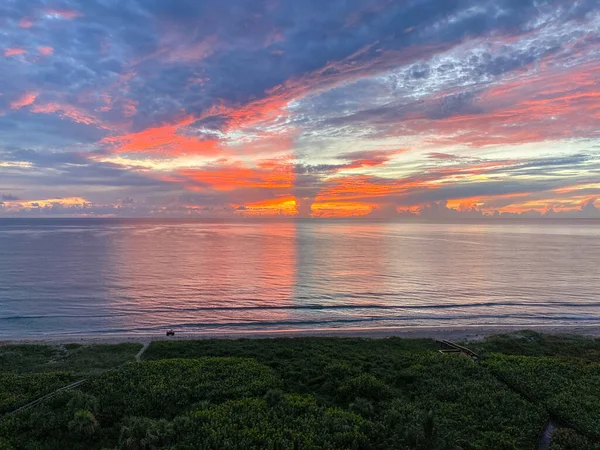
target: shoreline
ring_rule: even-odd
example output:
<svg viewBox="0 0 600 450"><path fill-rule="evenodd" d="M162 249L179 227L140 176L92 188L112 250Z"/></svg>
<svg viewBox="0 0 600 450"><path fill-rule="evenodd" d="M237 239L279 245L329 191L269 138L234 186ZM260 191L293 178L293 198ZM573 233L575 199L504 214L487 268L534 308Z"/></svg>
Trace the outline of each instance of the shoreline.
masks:
<svg viewBox="0 0 600 450"><path fill-rule="evenodd" d="M141 343L154 341L185 340L265 339L282 338L322 337L359 338L379 339L393 337L398 337L410 339L445 339L471 342L481 340L490 335L512 333L528 330L546 334L573 334L594 337L600 337L600 326L596 325L585 326L577 325L533 325L529 326L507 325L473 325L457 327L390 327L368 328L318 329L264 330L236 332L220 332L214 331L187 333L183 333L176 330L175 336L169 337L162 333L142 334L62 334L10 337L4 337L0 335L0 345L27 344L52 344L56 345L76 343L81 344L102 344Z"/></svg>

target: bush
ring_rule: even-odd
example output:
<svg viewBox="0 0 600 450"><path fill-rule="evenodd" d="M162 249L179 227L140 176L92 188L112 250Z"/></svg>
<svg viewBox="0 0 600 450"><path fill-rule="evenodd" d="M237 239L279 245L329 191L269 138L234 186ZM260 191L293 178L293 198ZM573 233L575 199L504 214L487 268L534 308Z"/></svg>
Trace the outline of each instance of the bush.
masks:
<svg viewBox="0 0 600 450"><path fill-rule="evenodd" d="M258 448L281 449L315 449L326 448L333 449L368 448L368 441L364 431L366 422L360 416L335 408L319 407L313 396L286 395L281 403L276 407L271 407L264 398L258 398L229 401L206 409L194 411L185 419L176 419L174 427L179 439L174 449L202 448L207 449L239 449Z"/></svg>
<svg viewBox="0 0 600 450"><path fill-rule="evenodd" d="M160 448L169 444L174 439L172 426L169 422L163 419L158 421L143 417L130 417L125 420L120 432L119 443L119 448L123 450L151 450Z"/></svg>
<svg viewBox="0 0 600 450"><path fill-rule="evenodd" d="M45 395L71 383L75 380L73 374L60 372L58 373L48 373L17 375L8 373L0 374L0 414L14 410Z"/></svg>
<svg viewBox="0 0 600 450"><path fill-rule="evenodd" d="M393 390L382 381L370 374L362 374L349 380L342 385L340 389L340 397L345 400L353 399L361 397L370 400L379 401L389 399L393 396Z"/></svg>
<svg viewBox="0 0 600 450"><path fill-rule="evenodd" d="M127 416L143 416L151 418L172 418L182 413L193 404L202 400L217 402L225 400L265 394L270 389L279 386L279 381L270 369L250 359L232 358L204 358L196 360L175 360L153 361L128 364L117 370L108 372L90 381L86 390L96 396L102 405L102 418L110 424Z"/></svg>
<svg viewBox="0 0 600 450"><path fill-rule="evenodd" d="M576 359L568 361L545 357L509 356L494 354L483 363L507 383L526 396L545 406L548 411L563 421L574 425L591 436L600 437L600 364L592 363Z"/></svg>
<svg viewBox="0 0 600 450"><path fill-rule="evenodd" d="M68 423L68 427L70 431L80 436L89 437L93 435L99 429L98 423L96 419L92 413L88 410L79 410L76 411L72 420Z"/></svg>
<svg viewBox="0 0 600 450"><path fill-rule="evenodd" d="M600 450L600 444L592 442L572 429L562 428L554 430L551 443L550 450Z"/></svg>

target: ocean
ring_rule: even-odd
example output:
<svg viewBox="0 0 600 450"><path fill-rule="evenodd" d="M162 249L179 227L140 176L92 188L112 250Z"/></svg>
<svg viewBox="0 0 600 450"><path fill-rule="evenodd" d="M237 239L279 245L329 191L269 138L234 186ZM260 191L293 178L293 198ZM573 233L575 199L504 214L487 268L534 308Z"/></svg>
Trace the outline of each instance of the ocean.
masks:
<svg viewBox="0 0 600 450"><path fill-rule="evenodd" d="M446 327L509 325L528 326L545 325L600 325L600 221L489 221L458 223L428 223L355 220L335 221L302 220L245 222L131 219L1 219L0 224L0 338L68 335L161 334L170 327L180 333L435 326Z"/></svg>

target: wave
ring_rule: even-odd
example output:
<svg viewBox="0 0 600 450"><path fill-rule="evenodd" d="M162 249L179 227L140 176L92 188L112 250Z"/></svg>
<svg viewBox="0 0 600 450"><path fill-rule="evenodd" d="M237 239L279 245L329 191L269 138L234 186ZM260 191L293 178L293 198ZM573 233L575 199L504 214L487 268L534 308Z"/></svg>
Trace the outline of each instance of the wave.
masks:
<svg viewBox="0 0 600 450"><path fill-rule="evenodd" d="M424 326L422 322L409 317L364 318L348 319L281 321L235 322L213 323L192 322L184 323L168 323L157 326L149 326L103 330L74 332L69 334L136 334L162 332L166 329L171 328L184 333L196 330L211 331L247 330L258 331L301 329L307 328L314 329L326 329L345 328L349 325L356 324L381 324L385 322L389 326ZM477 325L522 325L524 322L515 322L505 323L494 319L536 319L525 323L532 326L553 323L570 323L583 326L588 325L600 325L600 318L535 316L494 315L485 317L477 316L469 316L457 317L451 316L431 318L427 318L427 322L434 326L459 319L465 320L472 319L477 319ZM373 326L361 327L370 330Z"/></svg>
<svg viewBox="0 0 600 450"><path fill-rule="evenodd" d="M573 307L600 308L600 302L530 302L520 305L510 301L497 302L461 303L412 305L349 304L325 305L320 304L300 305L267 305L245 306L225 306L181 308L177 307L165 308L138 309L131 311L112 312L108 314L55 314L17 315L0 317L0 320L62 319L83 318L125 317L138 315L143 316L165 313L222 312L233 311L314 311L357 310L380 310L384 311L405 310L413 311L418 310L438 310L484 308L503 306L509 306L517 309L529 309L533 307ZM451 317L459 317L459 315L452 315Z"/></svg>

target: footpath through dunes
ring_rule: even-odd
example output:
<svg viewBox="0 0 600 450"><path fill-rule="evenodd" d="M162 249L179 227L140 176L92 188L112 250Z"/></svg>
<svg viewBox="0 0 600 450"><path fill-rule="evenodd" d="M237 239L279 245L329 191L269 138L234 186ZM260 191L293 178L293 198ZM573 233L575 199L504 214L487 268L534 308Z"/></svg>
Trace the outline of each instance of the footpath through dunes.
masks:
<svg viewBox="0 0 600 450"><path fill-rule="evenodd" d="M10 346L0 348L0 407L13 408L48 389L54 383L66 382L85 375L89 381L71 391L61 391L30 409L0 419L0 449L40 448L61 449L146 448L150 449L295 448L384 449L534 449L549 417L561 412L575 428L564 428L565 422L559 422L550 442L550 449L600 449L596 441L594 417L600 417L600 401L593 372L600 361L584 360L578 356L600 354L600 343L594 339L558 337L553 342L568 341L573 355L543 356L554 347L536 333L523 333L467 344L482 357L479 364L459 354L440 354L434 340L329 338L259 339L152 342L145 351L143 346L116 347L112 358L106 356L112 346L78 346L72 347ZM534 370L548 390L559 393L550 401L546 392L536 397L523 379ZM507 379L503 370L516 366L515 379ZM20 394L12 388L15 377L20 377ZM578 387L561 391L553 382ZM93 354L98 358L95 364L82 365ZM72 369L58 374L48 370L52 367ZM559 376L552 373L551 362L557 363ZM501 354L503 345L509 354Z"/></svg>

